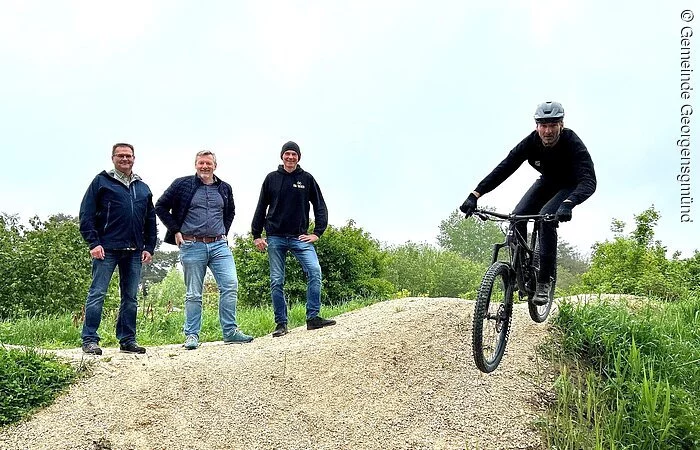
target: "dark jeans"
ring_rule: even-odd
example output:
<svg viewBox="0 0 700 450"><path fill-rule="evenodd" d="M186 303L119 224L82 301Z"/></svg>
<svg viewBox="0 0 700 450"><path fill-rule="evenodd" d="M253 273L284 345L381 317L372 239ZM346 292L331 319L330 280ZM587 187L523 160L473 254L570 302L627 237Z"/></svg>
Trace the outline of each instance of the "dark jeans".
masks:
<svg viewBox="0 0 700 450"><path fill-rule="evenodd" d="M516 214L555 214L562 203L572 192L574 188L565 188L546 182L540 177L530 188L522 198L513 211ZM557 233L558 221L552 221L548 222L542 221L539 228L540 242L540 263L539 282L546 282L553 276L556 265L557 249ZM516 225L517 232L525 237L527 232L527 222L521 222Z"/></svg>
<svg viewBox="0 0 700 450"><path fill-rule="evenodd" d="M141 251L121 250L105 250L105 259L92 259L92 281L88 294L85 307L85 320L82 331L82 343L99 342L100 338L97 332L101 321L104 302L115 267L119 267L121 300L116 327L116 335L121 345L136 342L137 295L141 271Z"/></svg>

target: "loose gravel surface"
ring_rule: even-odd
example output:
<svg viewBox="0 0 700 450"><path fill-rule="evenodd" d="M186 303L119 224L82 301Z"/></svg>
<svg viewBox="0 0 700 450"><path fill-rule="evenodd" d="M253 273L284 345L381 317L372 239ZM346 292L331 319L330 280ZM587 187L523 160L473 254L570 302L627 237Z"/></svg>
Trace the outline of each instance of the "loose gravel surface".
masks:
<svg viewBox="0 0 700 450"><path fill-rule="evenodd" d="M0 429L0 449L169 449L544 449L540 434L533 425L545 398L551 398L552 374L535 348L547 335L547 324L532 323L525 304L516 305L512 330L506 354L497 371L487 375L477 371L472 360L471 335L474 302L456 299L403 298L377 304L336 317L338 325L308 332L303 326L278 339L267 335L244 345L205 344L190 352L177 345L149 348L146 355L123 354L108 348L102 357L87 357L94 362L92 375L74 385L54 403L20 424ZM58 352L63 357L81 359L80 349Z"/></svg>

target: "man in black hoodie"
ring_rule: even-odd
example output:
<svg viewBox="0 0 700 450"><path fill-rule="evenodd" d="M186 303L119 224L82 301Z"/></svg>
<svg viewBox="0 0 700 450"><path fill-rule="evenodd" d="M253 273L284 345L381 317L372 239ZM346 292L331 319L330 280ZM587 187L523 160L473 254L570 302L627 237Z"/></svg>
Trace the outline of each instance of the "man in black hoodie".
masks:
<svg viewBox="0 0 700 450"><path fill-rule="evenodd" d="M307 290L306 315L307 329L312 330L336 324L335 320L327 320L319 316L321 301L321 269L313 243L319 239L327 227L328 219L326 205L320 189L313 176L298 165L301 155L299 145L290 141L283 145L280 155L283 162L276 171L269 173L264 180L252 224L252 233L256 249L263 251L267 249L270 261L271 294L276 325L272 335L277 338L287 333L287 306L283 291L285 279L285 259L287 252L291 251L301 265L308 279ZM308 234L310 205L314 208L315 226L312 234ZM263 228L267 238L262 237Z"/></svg>
<svg viewBox="0 0 700 450"><path fill-rule="evenodd" d="M545 102L537 106L535 114L536 129L522 140L495 169L481 181L459 208L468 217L475 211L477 199L496 188L511 175L527 160L531 166L541 174L514 209L514 214L556 214L558 221L542 222L540 226L540 271L538 276L536 292L532 302L536 305L548 304L550 291L553 287L552 280L556 268L557 230L558 222L565 222L571 220L573 208L586 200L595 192L597 183L593 162L586 147L574 131L563 126L564 110L559 102ZM526 236L526 223L522 222L515 228L520 235Z"/></svg>

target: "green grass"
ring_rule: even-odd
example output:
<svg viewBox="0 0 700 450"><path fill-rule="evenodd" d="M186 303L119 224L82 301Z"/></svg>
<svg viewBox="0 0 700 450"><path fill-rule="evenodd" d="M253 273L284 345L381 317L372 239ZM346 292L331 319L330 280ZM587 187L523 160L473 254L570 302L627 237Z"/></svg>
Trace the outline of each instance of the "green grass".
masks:
<svg viewBox="0 0 700 450"><path fill-rule="evenodd" d="M42 317L29 317L20 319L13 321L6 321L0 322L0 343L46 348L48 349L57 348L75 347L80 346L81 341L80 334L81 330L80 325L75 326L70 314L60 316Z"/></svg>
<svg viewBox="0 0 700 450"><path fill-rule="evenodd" d="M566 358L562 360L561 374L556 383L557 399L543 425L550 447L561 449L609 449L620 448L653 449L700 448L700 297L690 297L671 303L652 301L604 301L578 305L570 303L562 304L554 323L558 332L556 340Z"/></svg>
<svg viewBox="0 0 700 450"><path fill-rule="evenodd" d="M75 324L71 316L67 315L44 318L38 317L29 317L12 321L0 322L0 343L19 345L51 349L80 347L81 343L80 335L82 323ZM137 340L141 345L152 346L179 343L183 342L184 338L182 331L184 320L184 312L165 308L155 308L148 310L140 307L137 319ZM271 307L263 308L239 308L237 312L237 322L243 331L256 337L271 333L275 325ZM200 342L219 341L223 339L222 333L218 318L218 310L215 302L204 302ZM116 311L107 311L103 316L99 331L101 339L100 345L104 347L117 346L118 342L115 335ZM321 313L322 317L331 317L369 305L379 300L359 299L336 305L322 306ZM301 303L291 305L288 316L290 329L305 324L305 305Z"/></svg>
<svg viewBox="0 0 700 450"><path fill-rule="evenodd" d="M16 422L25 417L37 408L48 404L77 377L81 370L59 361L53 355L47 355L32 349L7 349L0 346L0 412L0 426Z"/></svg>

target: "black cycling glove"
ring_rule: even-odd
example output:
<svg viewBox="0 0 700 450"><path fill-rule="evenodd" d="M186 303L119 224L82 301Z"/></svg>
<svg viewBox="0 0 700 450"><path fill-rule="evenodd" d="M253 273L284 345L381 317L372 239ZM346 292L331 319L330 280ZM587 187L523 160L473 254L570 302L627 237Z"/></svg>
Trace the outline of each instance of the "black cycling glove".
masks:
<svg viewBox="0 0 700 450"><path fill-rule="evenodd" d="M475 210L477 205L477 198L472 192L468 197L463 203L460 207L460 211L464 213L466 217L471 216Z"/></svg>
<svg viewBox="0 0 700 450"><path fill-rule="evenodd" d="M560 206L557 211L556 216L558 221L562 222L566 222L571 220L572 216L572 210L574 206L572 202L564 201Z"/></svg>

